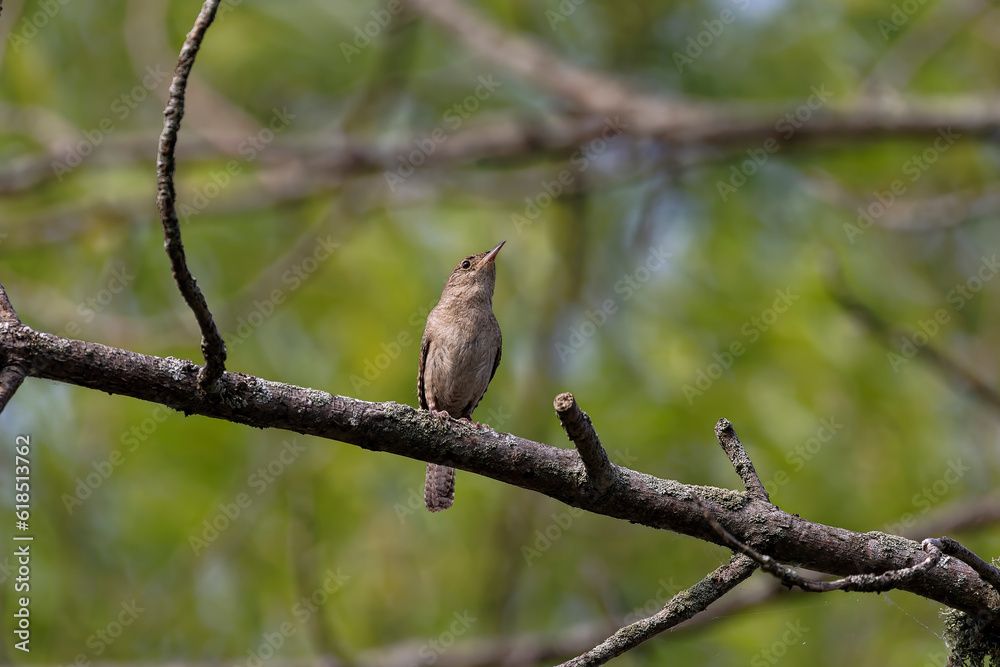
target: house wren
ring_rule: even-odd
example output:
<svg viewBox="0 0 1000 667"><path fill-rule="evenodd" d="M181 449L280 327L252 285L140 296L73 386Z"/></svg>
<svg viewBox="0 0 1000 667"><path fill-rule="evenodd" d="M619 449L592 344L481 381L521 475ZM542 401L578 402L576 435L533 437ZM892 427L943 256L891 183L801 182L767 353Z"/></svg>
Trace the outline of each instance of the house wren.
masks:
<svg viewBox="0 0 1000 667"><path fill-rule="evenodd" d="M502 343L501 330L491 308L495 282L495 259L505 240L489 251L468 256L459 263L450 275L438 303L428 316L421 343L418 373L418 406L445 420L450 417L471 421L471 415L484 395L500 362ZM427 509L433 512L448 509L454 502L455 469L428 463L426 472L424 498Z"/></svg>

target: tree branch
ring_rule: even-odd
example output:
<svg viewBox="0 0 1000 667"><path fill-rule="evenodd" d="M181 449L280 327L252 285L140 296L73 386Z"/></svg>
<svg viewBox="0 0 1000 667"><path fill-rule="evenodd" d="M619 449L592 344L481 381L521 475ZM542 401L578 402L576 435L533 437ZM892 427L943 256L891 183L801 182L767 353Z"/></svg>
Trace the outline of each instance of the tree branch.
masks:
<svg viewBox="0 0 1000 667"><path fill-rule="evenodd" d="M566 392L558 395L554 400L554 407L562 425L569 438L575 445L586 469L588 481L600 492L605 491L615 479L615 471L588 415L580 409L571 393Z"/></svg>
<svg viewBox="0 0 1000 667"><path fill-rule="evenodd" d="M480 14L455 0L411 0L412 4L426 17L439 25L472 52L497 66L538 85L539 89L555 93L590 115L599 117L616 116L633 136L649 137L679 143L713 143L740 144L750 140L781 138L781 144L817 139L868 138L886 135L933 135L945 129L952 129L959 135L991 136L1000 122L1000 105L988 98L957 99L953 95L948 101L934 102L865 97L853 106L831 107L826 113L818 113L789 137L779 137L774 122L785 116L789 109L758 105L740 105L649 95L623 86L607 75L571 64L529 38L502 30Z"/></svg>
<svg viewBox="0 0 1000 667"><path fill-rule="evenodd" d="M206 0L182 47L169 92L169 98L164 113L164 128L160 137L157 161L158 206L165 237L165 249L170 260L172 272L181 294L194 313L202 334L201 348L206 364L200 375L200 385L206 389L214 387L225 370L226 348L209 309L205 298L187 266L175 205L176 196L174 177L176 167L174 154L180 125L184 112L185 91L188 78L205 33L214 18L220 0Z"/></svg>
<svg viewBox="0 0 1000 667"><path fill-rule="evenodd" d="M879 574L868 573L852 575L833 581L815 581L802 577L791 568L784 566L768 555L760 553L736 538L719 523L707 506L702 505L702 510L706 518L728 546L751 558L763 570L774 576L787 586L796 586L807 592L823 593L837 590L861 592L880 592L900 587L914 577L924 573L939 562L941 551L928 540L924 540L923 547L929 555L916 565L898 568Z"/></svg>
<svg viewBox="0 0 1000 667"><path fill-rule="evenodd" d="M8 363L19 363L31 375L166 405L187 414L196 414L261 428L277 428L349 443L368 450L387 452L423 461L454 467L550 496L569 505L596 513L682 534L718 544L726 544L703 514L700 504L710 505L712 515L743 543L770 554L775 560L794 563L829 574L879 573L907 567L923 555L919 543L878 532L861 533L814 523L742 493L713 487L683 484L619 467L615 493L595 494L578 482L586 471L578 453L507 434L500 434L453 422L444 425L424 411L390 402L372 403L237 373L223 373L216 393L207 392L198 382L200 367L189 361L152 356L34 331L25 325L0 323L0 348L6 352ZM1000 606L1000 595L968 565L956 562L950 569L934 568L903 583L901 588L960 610L993 615Z"/></svg>
<svg viewBox="0 0 1000 667"><path fill-rule="evenodd" d="M593 649L561 665L561 667L589 667L601 665L657 635L696 615L749 577L758 567L754 561L745 556L734 554L729 563L718 568L692 587L675 595L659 613L624 627Z"/></svg>
<svg viewBox="0 0 1000 667"><path fill-rule="evenodd" d="M769 503L769 495L761 482L749 456L738 438L732 425L726 418L718 420L715 430L716 437L729 458L742 481L746 490L751 497Z"/></svg>
<svg viewBox="0 0 1000 667"><path fill-rule="evenodd" d="M990 583L996 590L1000 591L1000 569L987 562L955 540L948 537L941 538L924 540L925 545L929 543L934 545L944 553L951 555L971 566L982 578Z"/></svg>
<svg viewBox="0 0 1000 667"><path fill-rule="evenodd" d="M0 360L5 364L0 369L0 414L4 410L7 404L21 385L26 376L26 371L21 365L14 363L8 365L5 355L0 354ZM20 326L21 322L16 312L13 308L6 294L4 287L0 283L0 323L8 324L12 326ZM0 0L0 9L2 9L2 0ZM0 353L4 351L0 348Z"/></svg>
<svg viewBox="0 0 1000 667"><path fill-rule="evenodd" d="M15 310L10 302L4 287L0 282L0 322L16 325L20 325L21 321Z"/></svg>
<svg viewBox="0 0 1000 667"><path fill-rule="evenodd" d="M606 75L579 67L558 57L528 37L507 32L495 26L466 4L453 0L412 0L412 5L426 17L434 21L467 49L492 63L536 84L540 89L551 92L574 104L579 110L596 115L623 114L632 120L666 114L672 120L694 120L694 107L689 103L674 103L661 98L649 97L631 90Z"/></svg>

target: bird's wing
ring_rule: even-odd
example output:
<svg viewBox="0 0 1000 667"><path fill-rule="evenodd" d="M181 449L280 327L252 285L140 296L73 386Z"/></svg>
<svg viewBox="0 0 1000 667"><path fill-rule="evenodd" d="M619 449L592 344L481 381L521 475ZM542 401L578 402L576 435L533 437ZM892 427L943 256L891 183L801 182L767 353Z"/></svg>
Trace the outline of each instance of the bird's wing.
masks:
<svg viewBox="0 0 1000 667"><path fill-rule="evenodd" d="M426 360L430 346L430 339L425 329L421 343L418 366L418 406L423 409L428 409L428 405L426 399L424 381Z"/></svg>
<svg viewBox="0 0 1000 667"><path fill-rule="evenodd" d="M493 367L491 372L490 381L492 381L498 367L501 359L502 349L502 334L498 325L497 330L499 338L497 350L495 359Z"/></svg>

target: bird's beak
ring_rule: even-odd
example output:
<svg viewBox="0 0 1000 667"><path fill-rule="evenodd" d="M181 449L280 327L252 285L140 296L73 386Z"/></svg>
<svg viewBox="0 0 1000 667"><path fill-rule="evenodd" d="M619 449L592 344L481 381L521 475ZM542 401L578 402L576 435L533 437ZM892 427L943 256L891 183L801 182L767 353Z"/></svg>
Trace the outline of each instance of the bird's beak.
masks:
<svg viewBox="0 0 1000 667"><path fill-rule="evenodd" d="M490 251L476 266L475 268L478 269L495 260L495 258L504 244L505 244L505 241L502 241Z"/></svg>

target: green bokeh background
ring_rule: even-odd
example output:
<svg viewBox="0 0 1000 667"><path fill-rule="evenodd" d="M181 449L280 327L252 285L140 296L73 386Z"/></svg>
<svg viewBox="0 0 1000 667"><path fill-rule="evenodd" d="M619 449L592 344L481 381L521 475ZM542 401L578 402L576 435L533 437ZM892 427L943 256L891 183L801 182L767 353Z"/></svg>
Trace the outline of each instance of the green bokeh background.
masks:
<svg viewBox="0 0 1000 667"><path fill-rule="evenodd" d="M778 506L810 519L855 530L899 530L992 492L1000 469L997 412L918 357L893 368L886 345L832 299L828 286L838 271L856 296L906 333L944 308L950 318L930 340L992 387L1000 360L1000 283L990 280L958 310L946 295L974 275L1000 244L995 210L949 225L845 233L856 211L901 177L908 186L894 210L953 192L967 199L995 189L1000 155L993 141L962 136L913 182L903 168L933 137L786 145L724 201L717 188L758 144L683 150L626 136L611 142L531 224L515 224L529 200L571 162L553 153L422 168L394 191L378 171L343 180L308 178L298 156L336 152L338 135L378 144L448 126L445 114L490 74L502 84L462 126L506 118L536 119L564 108L566 103L470 53L433 25L402 13L347 62L342 50L386 3L243 1L209 29L188 97L211 105L185 116L178 152L178 200L196 207L182 225L188 261L229 343L228 369L368 400L414 404L418 343L425 317L458 259L502 241L494 308L504 334L503 361L476 415L501 431L568 447L550 404L557 392L571 390L592 418L613 460L661 478L738 488L739 482L711 432L720 416L732 420ZM423 464L333 442L180 415L154 404L29 378L0 419L0 539L11 545L13 439L29 433L32 444L32 651L26 655L12 648L13 575L0 571L4 631L0 663L215 661L240 665L287 621L294 630L273 658L338 657L439 639L463 613L475 618L458 641L530 634L554 637L567 628L627 616L669 588L686 588L729 557L724 548L598 516L574 515L554 500L460 471L455 508L433 517L419 507ZM0 191L0 277L23 321L39 330L160 356L198 359L198 330L172 282L155 207L155 154L168 80L142 89L149 71L168 72L201 4L192 1L8 2L0 16L0 169L6 176L97 135L103 145L75 169ZM844 2L583 2L553 27L549 1L474 4L497 25L530 35L564 58L649 92L795 111L817 86L832 91L831 106L855 104L892 57L913 59L914 73L898 82L903 95L995 95L999 76L995 10L958 20L943 2L919 5L899 31L882 35L894 3ZM787 596L699 629L660 636L615 664L768 664L941 665L945 651L938 605L905 592ZM219 155L212 133L270 123L279 108L295 117L255 154ZM678 71L673 55L727 7L737 16L698 58ZM986 558L1000 551L1000 532L991 526L955 535ZM92 639L132 601L143 610L111 644ZM338 589L303 622L294 605L324 585L332 572ZM955 34L918 60L919 38L950 29ZM214 519L229 525L205 545L191 545ZM716 360L736 341L746 350L722 370ZM240 169L223 188L211 189L232 158ZM587 318L610 299L614 310L598 328ZM790 308L771 320L779 292L795 296ZM646 272L653 251L670 253L666 263ZM317 262L318 238L338 247ZM788 643L788 624L808 630ZM740 592L768 583L757 573ZM694 394L700 373L715 375ZM267 484L257 470L279 470Z"/></svg>

